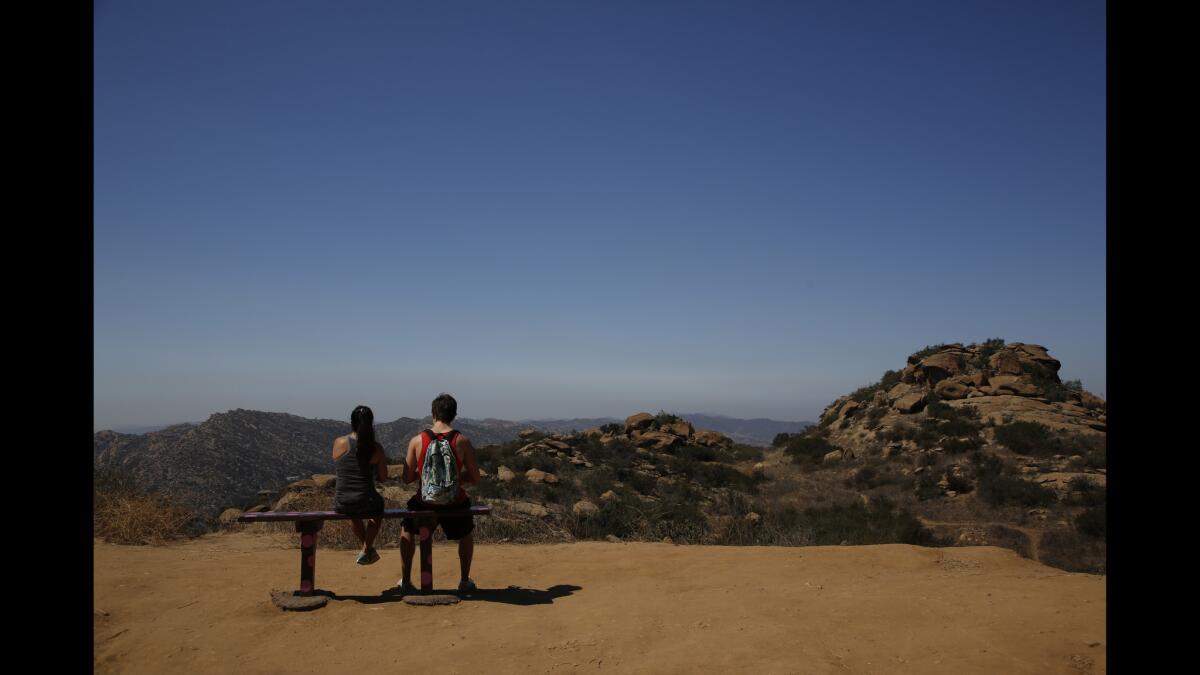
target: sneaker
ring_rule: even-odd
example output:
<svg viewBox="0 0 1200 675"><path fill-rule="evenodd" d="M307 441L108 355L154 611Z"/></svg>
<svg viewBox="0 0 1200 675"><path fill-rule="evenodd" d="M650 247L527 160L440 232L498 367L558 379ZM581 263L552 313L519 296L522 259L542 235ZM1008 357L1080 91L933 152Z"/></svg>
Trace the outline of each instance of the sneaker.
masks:
<svg viewBox="0 0 1200 675"><path fill-rule="evenodd" d="M469 593L477 590L475 583L469 578L468 578L460 582L458 586L458 593Z"/></svg>
<svg viewBox="0 0 1200 675"><path fill-rule="evenodd" d="M366 552L362 552L361 551L355 562L360 565L370 565L380 560L380 556L374 548L370 548Z"/></svg>

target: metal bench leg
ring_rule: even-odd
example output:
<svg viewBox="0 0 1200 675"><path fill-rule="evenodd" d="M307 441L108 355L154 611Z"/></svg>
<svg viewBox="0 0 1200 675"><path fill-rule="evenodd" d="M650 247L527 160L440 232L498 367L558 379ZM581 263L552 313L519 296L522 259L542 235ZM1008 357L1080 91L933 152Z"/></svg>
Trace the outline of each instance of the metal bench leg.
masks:
<svg viewBox="0 0 1200 675"><path fill-rule="evenodd" d="M295 527L297 532L301 533L301 552L300 585L297 595L312 595L316 591L315 580L317 541L317 533L322 529L323 521L296 521Z"/></svg>
<svg viewBox="0 0 1200 675"><path fill-rule="evenodd" d="M423 592L433 591L432 552L432 530L436 525L436 521L424 520L419 522L420 568L420 587Z"/></svg>

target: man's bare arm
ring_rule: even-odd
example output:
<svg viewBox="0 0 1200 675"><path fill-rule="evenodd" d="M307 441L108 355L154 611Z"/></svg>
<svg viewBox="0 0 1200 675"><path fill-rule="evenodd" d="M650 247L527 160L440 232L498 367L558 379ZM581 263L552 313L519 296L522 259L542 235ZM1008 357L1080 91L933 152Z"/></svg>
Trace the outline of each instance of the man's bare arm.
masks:
<svg viewBox="0 0 1200 675"><path fill-rule="evenodd" d="M417 477L417 469L416 465L418 457L417 452L418 438L413 438L410 442L407 449L403 479L405 483L411 483L416 481Z"/></svg>

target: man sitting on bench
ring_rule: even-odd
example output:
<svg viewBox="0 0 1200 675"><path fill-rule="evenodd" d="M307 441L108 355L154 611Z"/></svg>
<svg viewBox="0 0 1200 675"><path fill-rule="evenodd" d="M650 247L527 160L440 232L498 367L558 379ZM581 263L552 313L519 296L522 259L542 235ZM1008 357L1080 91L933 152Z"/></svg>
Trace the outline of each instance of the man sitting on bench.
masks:
<svg viewBox="0 0 1200 675"><path fill-rule="evenodd" d="M408 500L407 507L413 510L432 510L465 509L471 507L471 501L462 484L478 484L480 476L473 447L468 439L450 426L457 414L457 401L445 392L432 401L432 427L415 436L408 444L404 479L406 483L418 482L417 494ZM461 577L458 589L460 593L474 591L476 586L469 576L473 553L473 515L438 519L447 539L458 541ZM411 517L403 520L401 537L402 577L399 585L404 594L417 591L411 580L412 562L415 548L414 537L418 526Z"/></svg>

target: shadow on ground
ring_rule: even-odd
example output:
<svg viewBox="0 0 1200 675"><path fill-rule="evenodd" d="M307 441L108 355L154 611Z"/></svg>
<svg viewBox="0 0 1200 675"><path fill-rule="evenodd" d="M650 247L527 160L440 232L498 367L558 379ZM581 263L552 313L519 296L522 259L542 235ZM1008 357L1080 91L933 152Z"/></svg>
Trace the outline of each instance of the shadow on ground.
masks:
<svg viewBox="0 0 1200 675"><path fill-rule="evenodd" d="M459 595L463 602L491 602L522 606L552 604L555 599L569 596L583 587L577 585L559 584L543 590L511 586L501 589L491 589L479 588L469 593ZM315 594L323 595L337 601L352 601L364 604L375 604L402 601L404 595L399 588L392 587L375 596L361 595L340 595L330 591L318 590ZM435 591L435 594L458 595L455 591Z"/></svg>

